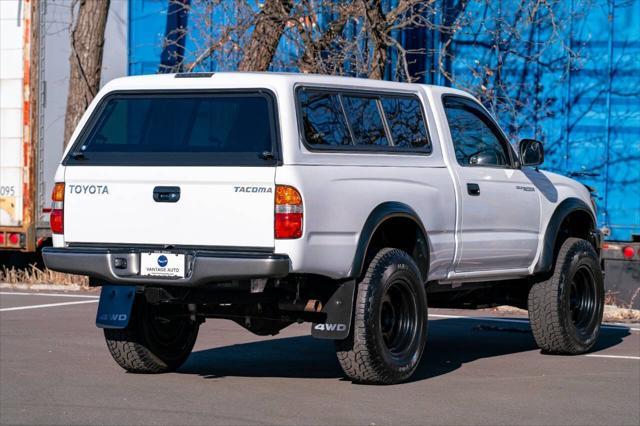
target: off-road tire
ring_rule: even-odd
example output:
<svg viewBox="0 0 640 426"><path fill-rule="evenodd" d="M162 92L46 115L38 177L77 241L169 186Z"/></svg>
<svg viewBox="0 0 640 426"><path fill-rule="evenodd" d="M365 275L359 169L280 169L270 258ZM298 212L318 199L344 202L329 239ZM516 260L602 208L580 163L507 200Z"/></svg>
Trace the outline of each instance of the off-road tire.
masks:
<svg viewBox="0 0 640 426"><path fill-rule="evenodd" d="M380 384L392 384L404 381L411 377L418 366L424 350L427 332L427 303L426 294L419 270L413 259L404 251L391 248L384 248L378 252L369 264L365 277L358 285L355 306L354 318L349 336L344 340L336 341L336 351L339 362L346 376L357 383ZM395 305L409 307L402 310L398 324L407 323L406 319L411 318L414 327L409 333L399 332L409 336L399 340L406 349L395 353L390 348L395 340L393 332L389 330L389 316L397 315L387 313L394 301L402 300L406 302ZM392 344L386 343L385 339L390 339Z"/></svg>
<svg viewBox="0 0 640 426"><path fill-rule="evenodd" d="M596 342L600 331L604 305L604 284L598 257L592 245L586 240L575 238L569 238L562 245L558 253L553 274L549 279L534 284L530 290L528 298L528 308L530 321L535 341L543 352L553 354L579 354L590 350ZM583 309L576 309L579 304Z"/></svg>
<svg viewBox="0 0 640 426"><path fill-rule="evenodd" d="M163 373L173 371L182 365L191 353L197 337L199 327L199 323L191 321L188 317L174 319L160 326L154 319L158 313L158 308L147 303L144 297L137 297L133 309L132 315L128 326L123 329L104 329L104 334L108 349L116 363L126 370L132 373L151 374ZM159 337L158 328L165 326L164 333L169 336Z"/></svg>

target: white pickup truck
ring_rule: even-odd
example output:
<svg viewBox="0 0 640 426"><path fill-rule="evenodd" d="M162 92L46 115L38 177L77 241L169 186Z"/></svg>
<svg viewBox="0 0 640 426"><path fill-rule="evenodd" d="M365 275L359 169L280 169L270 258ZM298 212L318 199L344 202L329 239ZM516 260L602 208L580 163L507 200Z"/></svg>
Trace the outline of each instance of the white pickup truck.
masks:
<svg viewBox="0 0 640 426"><path fill-rule="evenodd" d="M543 146L536 140L522 139L516 152L492 116L470 94L450 88L339 77L265 73L204 73L128 77L109 82L92 102L73 135L56 174L51 221L54 246L43 250L46 265L53 270L90 275L90 284L103 287L96 324L103 328L110 352L119 365L131 372L156 373L177 369L191 353L200 325L208 318L228 318L258 335L273 335L294 322L311 321L313 337L335 339L338 358L347 376L356 382L386 384L408 380L420 362L427 338L427 307L476 308L506 304L528 309L535 342L547 353L578 354L592 349L599 333L604 303L603 277L599 258L600 236L596 228L594 207L588 188L568 178L537 170L543 159Z"/></svg>

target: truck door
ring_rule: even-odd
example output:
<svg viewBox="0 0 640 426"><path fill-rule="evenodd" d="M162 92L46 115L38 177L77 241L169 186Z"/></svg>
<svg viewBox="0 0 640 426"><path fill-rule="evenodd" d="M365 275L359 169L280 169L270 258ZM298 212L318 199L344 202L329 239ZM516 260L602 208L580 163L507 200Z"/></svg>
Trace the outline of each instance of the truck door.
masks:
<svg viewBox="0 0 640 426"><path fill-rule="evenodd" d="M454 272L472 272L488 270L513 269L530 267L537 251L540 222L540 203L538 191L524 172L515 166L515 154L497 125L481 106L471 100L457 96L445 97L444 104L456 160L453 166L460 186L460 220L459 227L460 249Z"/></svg>

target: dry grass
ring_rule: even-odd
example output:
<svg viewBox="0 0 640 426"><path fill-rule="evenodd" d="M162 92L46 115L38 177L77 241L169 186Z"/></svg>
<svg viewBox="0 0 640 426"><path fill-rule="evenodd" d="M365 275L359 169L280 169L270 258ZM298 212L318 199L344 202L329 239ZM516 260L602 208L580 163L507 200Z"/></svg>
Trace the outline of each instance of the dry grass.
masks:
<svg viewBox="0 0 640 426"><path fill-rule="evenodd" d="M604 316L606 321L625 322L640 322L640 310L631 308L635 305L636 298L640 297L640 286L628 300L621 300L617 293L609 292L605 295L605 307Z"/></svg>
<svg viewBox="0 0 640 426"><path fill-rule="evenodd" d="M608 322L640 322L640 310L630 308L626 306L618 306L611 304L607 303L604 310L603 321ZM510 306L500 306L490 309L494 312L501 314L512 314L527 316L528 311Z"/></svg>
<svg viewBox="0 0 640 426"><path fill-rule="evenodd" d="M528 315L528 311L523 309L518 308L511 306L505 305L501 305L503 306L498 306L494 308L489 308L489 310L499 314L521 315L526 316Z"/></svg>
<svg viewBox="0 0 640 426"><path fill-rule="evenodd" d="M605 305L604 314L604 320L610 322L640 322L640 310L624 307L620 307L612 305Z"/></svg>
<svg viewBox="0 0 640 426"><path fill-rule="evenodd" d="M0 283L33 285L34 284L50 284L74 286L84 289L89 289L88 277L80 275L76 275L57 272L46 269L40 269L34 265L23 269L17 269L14 267L9 268L3 265L0 271Z"/></svg>
<svg viewBox="0 0 640 426"><path fill-rule="evenodd" d="M605 298L605 304L610 305L627 308L632 308L637 298L640 297L640 287L634 292L634 294L628 300L624 300L620 297L618 292L614 292L610 291L606 293Z"/></svg>

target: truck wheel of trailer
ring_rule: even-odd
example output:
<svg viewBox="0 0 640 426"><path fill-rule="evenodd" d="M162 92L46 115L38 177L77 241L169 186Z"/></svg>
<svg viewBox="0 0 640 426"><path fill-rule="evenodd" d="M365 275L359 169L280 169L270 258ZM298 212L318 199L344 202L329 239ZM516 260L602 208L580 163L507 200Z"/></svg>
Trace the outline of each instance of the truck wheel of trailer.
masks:
<svg viewBox="0 0 640 426"><path fill-rule="evenodd" d="M137 295L133 308L131 319L127 327L123 329L104 328L104 333L108 348L113 358L121 367L130 372L151 374L173 371L182 365L191 353L196 340L200 324L191 320L186 305L155 305L148 303L143 295Z"/></svg>
<svg viewBox="0 0 640 426"><path fill-rule="evenodd" d="M598 257L592 245L584 239L568 238L562 245L558 253L553 274L549 279L534 284L529 292L528 307L531 326L536 343L544 352L554 354L581 354L592 348L596 341L600 330L604 306L604 285Z"/></svg>
<svg viewBox="0 0 640 426"><path fill-rule="evenodd" d="M426 294L419 270L413 259L404 251L391 248L384 248L378 252L369 265L364 279L358 284L353 322L349 336L345 340L335 341L338 359L347 377L356 382L376 384L389 384L401 382L411 377L417 368L424 350L427 331L427 305Z"/></svg>

